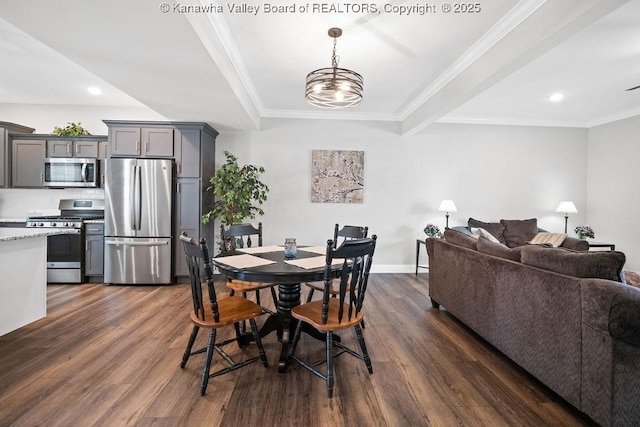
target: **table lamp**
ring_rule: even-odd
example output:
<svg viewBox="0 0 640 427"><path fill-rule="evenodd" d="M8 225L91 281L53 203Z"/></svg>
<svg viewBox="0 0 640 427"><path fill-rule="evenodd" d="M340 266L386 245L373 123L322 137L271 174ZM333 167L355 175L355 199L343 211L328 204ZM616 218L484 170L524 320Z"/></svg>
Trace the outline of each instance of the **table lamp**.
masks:
<svg viewBox="0 0 640 427"><path fill-rule="evenodd" d="M578 212L573 202L569 201L562 201L556 210L556 212L564 212L565 214L565 228L564 232L567 233L568 217L568 213L576 213Z"/></svg>
<svg viewBox="0 0 640 427"><path fill-rule="evenodd" d="M449 212L457 212L456 206L452 200L442 200L438 209L438 211L442 211L446 212L446 224L445 228L448 228Z"/></svg>

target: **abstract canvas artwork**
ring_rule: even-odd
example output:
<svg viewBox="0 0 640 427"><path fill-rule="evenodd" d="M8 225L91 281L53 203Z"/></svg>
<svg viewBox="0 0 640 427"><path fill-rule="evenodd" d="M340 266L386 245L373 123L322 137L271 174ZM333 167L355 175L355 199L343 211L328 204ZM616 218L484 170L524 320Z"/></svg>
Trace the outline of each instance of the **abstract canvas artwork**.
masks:
<svg viewBox="0 0 640 427"><path fill-rule="evenodd" d="M311 201L319 203L363 203L364 183L364 151L320 150L312 150L312 174Z"/></svg>

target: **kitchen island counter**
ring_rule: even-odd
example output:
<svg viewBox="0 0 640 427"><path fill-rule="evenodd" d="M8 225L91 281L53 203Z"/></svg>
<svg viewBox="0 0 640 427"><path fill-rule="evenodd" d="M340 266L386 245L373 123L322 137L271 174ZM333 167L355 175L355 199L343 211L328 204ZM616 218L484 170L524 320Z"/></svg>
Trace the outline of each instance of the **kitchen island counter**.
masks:
<svg viewBox="0 0 640 427"><path fill-rule="evenodd" d="M20 228L0 228L0 242L34 238L41 237L45 237L53 235L66 234L74 234L78 232L76 229L53 228L34 229Z"/></svg>
<svg viewBox="0 0 640 427"><path fill-rule="evenodd" d="M46 316L46 302L47 292L46 273L47 251L47 236L62 234L72 234L78 230L52 228L46 229L0 228L0 269L3 275L0 285L0 336L10 332L34 321Z"/></svg>

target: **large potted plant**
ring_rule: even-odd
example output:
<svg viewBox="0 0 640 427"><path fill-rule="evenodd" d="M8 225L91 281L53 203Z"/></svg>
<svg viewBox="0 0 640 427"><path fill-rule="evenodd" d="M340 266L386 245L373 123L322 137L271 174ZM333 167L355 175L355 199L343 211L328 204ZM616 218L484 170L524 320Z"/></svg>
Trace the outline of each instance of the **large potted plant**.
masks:
<svg viewBox="0 0 640 427"><path fill-rule="evenodd" d="M217 218L225 226L241 223L246 219L252 219L259 215L265 215L260 206L267 200L268 186L261 182L259 176L266 171L260 166L250 165L238 166L237 157L225 150L226 162L209 180L209 185L204 191L213 193L214 198L209 211L203 214L201 220L204 225ZM225 247L221 245L221 250Z"/></svg>

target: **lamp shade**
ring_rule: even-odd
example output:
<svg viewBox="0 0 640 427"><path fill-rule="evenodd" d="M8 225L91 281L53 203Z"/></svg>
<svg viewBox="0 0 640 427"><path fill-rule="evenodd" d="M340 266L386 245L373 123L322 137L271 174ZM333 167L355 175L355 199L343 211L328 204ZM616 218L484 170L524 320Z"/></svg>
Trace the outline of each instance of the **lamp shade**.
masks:
<svg viewBox="0 0 640 427"><path fill-rule="evenodd" d="M442 200L438 209L438 211L447 212L457 212L457 208L452 200Z"/></svg>
<svg viewBox="0 0 640 427"><path fill-rule="evenodd" d="M572 213L576 213L578 212L573 202L569 201L562 201L556 210L556 212Z"/></svg>

